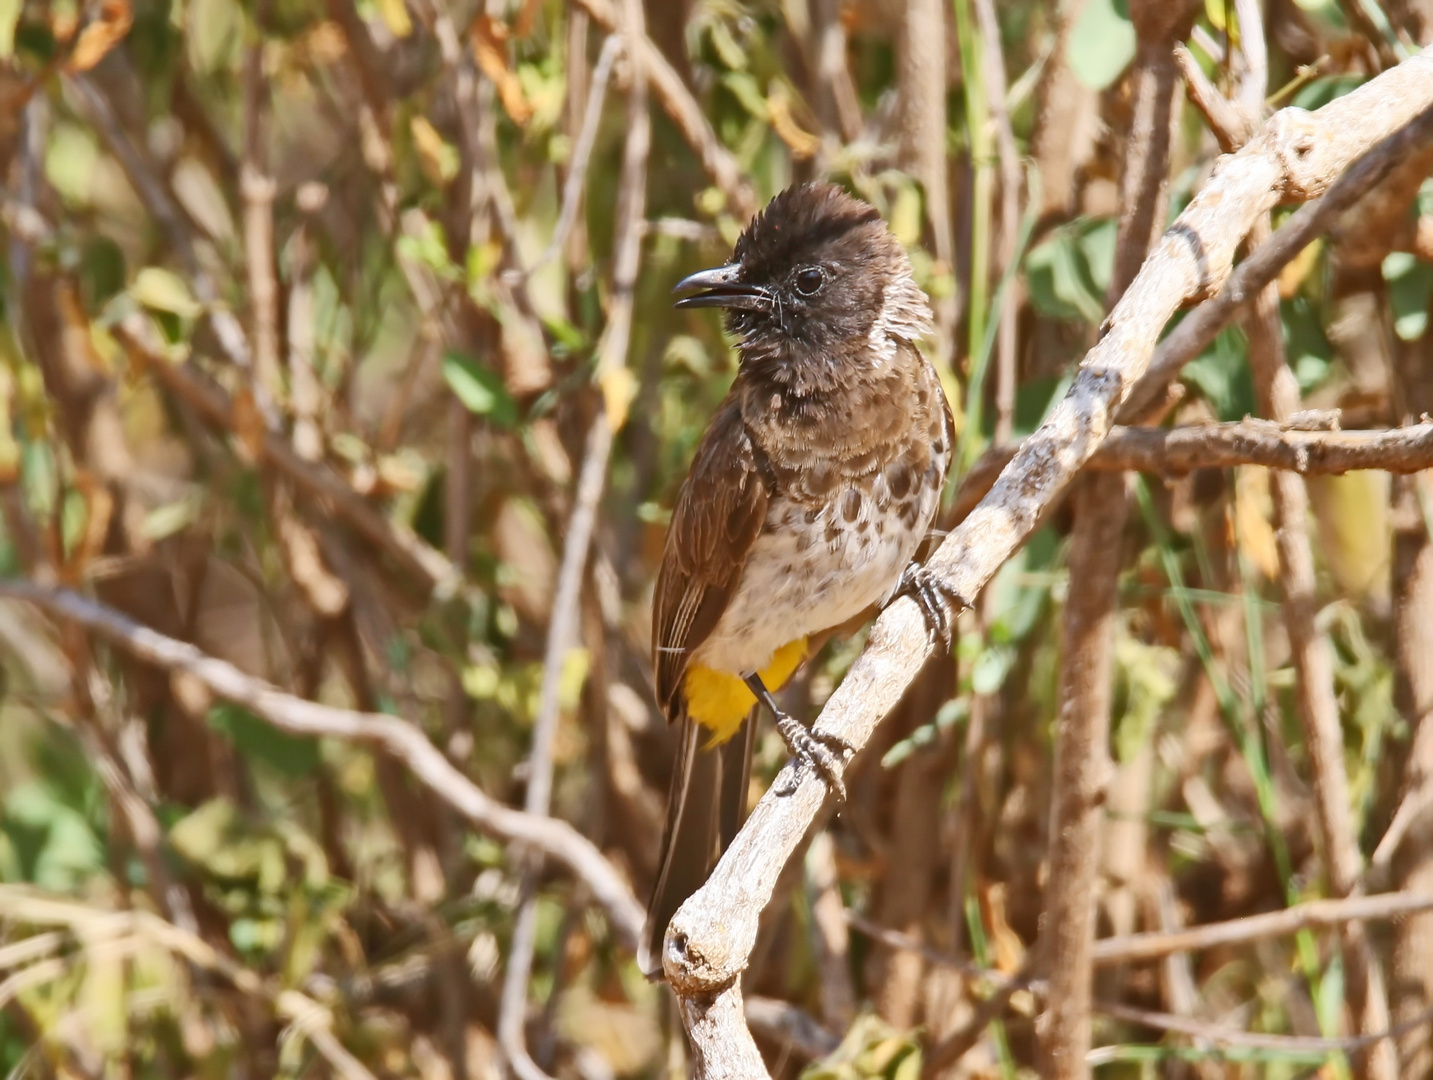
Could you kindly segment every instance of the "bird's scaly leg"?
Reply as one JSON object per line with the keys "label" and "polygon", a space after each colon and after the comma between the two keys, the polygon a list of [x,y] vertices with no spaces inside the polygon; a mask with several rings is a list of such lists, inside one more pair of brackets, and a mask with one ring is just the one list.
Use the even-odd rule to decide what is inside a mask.
{"label": "bird's scaly leg", "polygon": [[927,567],[913,561],[906,566],[893,597],[910,596],[920,608],[929,632],[942,642],[948,653],[952,645],[953,637],[952,617],[971,607],[970,603],[950,586],[942,577]]}
{"label": "bird's scaly leg", "polygon": [[797,775],[792,787],[781,794],[791,794],[800,782],[800,770],[812,769],[824,779],[842,803],[846,800],[846,790],[841,774],[844,767],[844,755],[853,753],[854,749],[842,739],[833,735],[814,732],[780,709],[758,673],[744,676],[744,682],[761,703],[772,712],[779,733],[797,761]]}

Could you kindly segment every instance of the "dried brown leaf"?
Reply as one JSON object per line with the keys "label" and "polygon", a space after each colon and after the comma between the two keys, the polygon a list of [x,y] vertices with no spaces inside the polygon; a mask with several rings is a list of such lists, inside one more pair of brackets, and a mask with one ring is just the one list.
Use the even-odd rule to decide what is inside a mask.
{"label": "dried brown leaf", "polygon": [[66,66],[67,70],[78,72],[86,71],[92,68],[127,35],[133,24],[133,14],[129,0],[106,0],[101,6],[98,19],[86,25],[79,35]]}
{"label": "dried brown leaf", "polygon": [[512,120],[520,126],[525,124],[531,117],[533,110],[522,89],[519,78],[509,65],[506,47],[510,34],[509,27],[481,13],[474,21],[471,27],[472,43],[475,59],[482,71],[496,86],[501,104]]}

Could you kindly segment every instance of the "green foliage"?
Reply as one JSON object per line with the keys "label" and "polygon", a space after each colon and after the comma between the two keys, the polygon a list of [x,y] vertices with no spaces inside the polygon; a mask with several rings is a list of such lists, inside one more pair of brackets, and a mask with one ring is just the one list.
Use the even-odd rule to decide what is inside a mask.
{"label": "green foliage", "polygon": [[1042,314],[1056,319],[1079,320],[1098,326],[1104,317],[1104,295],[1109,283],[1113,262],[1116,222],[1108,219],[1080,219],[1069,226],[1060,228],[1048,239],[1031,250],[1025,261],[1026,280],[1034,307]]}
{"label": "green foliage", "polygon": [[1123,72],[1135,55],[1136,35],[1125,6],[1120,0],[1090,0],[1084,6],[1070,33],[1068,53],[1071,69],[1086,86],[1093,90],[1102,90],[1111,85]]}
{"label": "green foliage", "polygon": [[474,414],[489,418],[495,424],[508,429],[517,425],[518,411],[516,403],[503,384],[499,376],[481,366],[471,358],[451,353],[443,359],[443,375],[450,388],[466,408]]}

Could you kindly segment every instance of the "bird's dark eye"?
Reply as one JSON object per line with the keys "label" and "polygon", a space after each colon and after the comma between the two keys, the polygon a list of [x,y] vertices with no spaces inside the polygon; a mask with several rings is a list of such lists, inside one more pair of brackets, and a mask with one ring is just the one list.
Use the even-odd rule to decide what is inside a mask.
{"label": "bird's dark eye", "polygon": [[806,296],[814,295],[820,288],[824,282],[825,276],[822,270],[818,268],[808,268],[801,271],[796,275],[795,282],[797,290],[802,294]]}

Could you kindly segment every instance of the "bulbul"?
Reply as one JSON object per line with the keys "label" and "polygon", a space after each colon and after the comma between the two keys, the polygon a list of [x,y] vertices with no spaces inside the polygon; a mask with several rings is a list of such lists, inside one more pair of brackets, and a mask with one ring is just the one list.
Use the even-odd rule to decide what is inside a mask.
{"label": "bulbul", "polygon": [[913,279],[909,257],[874,208],[828,183],[808,183],[779,193],[740,236],[730,263],[686,277],[673,291],[693,292],[677,308],[725,308],[727,329],[738,340],[739,368],[734,384],[707,428],[675,506],[654,597],[653,645],[656,694],[666,718],[681,727],[680,748],[669,793],[662,857],[649,908],[643,969],[659,976],[665,929],[677,907],[703,883],[744,819],[757,702],[772,710],[780,733],[802,768],[815,768],[842,797],[839,756],[849,748],[814,733],[778,709],[771,696],[808,656],[808,641],[905,590],[917,598],[934,630],[947,633],[939,584],[911,561],[938,508],[952,453],[952,418],[937,373],[915,346],[932,329],[928,299]]}

